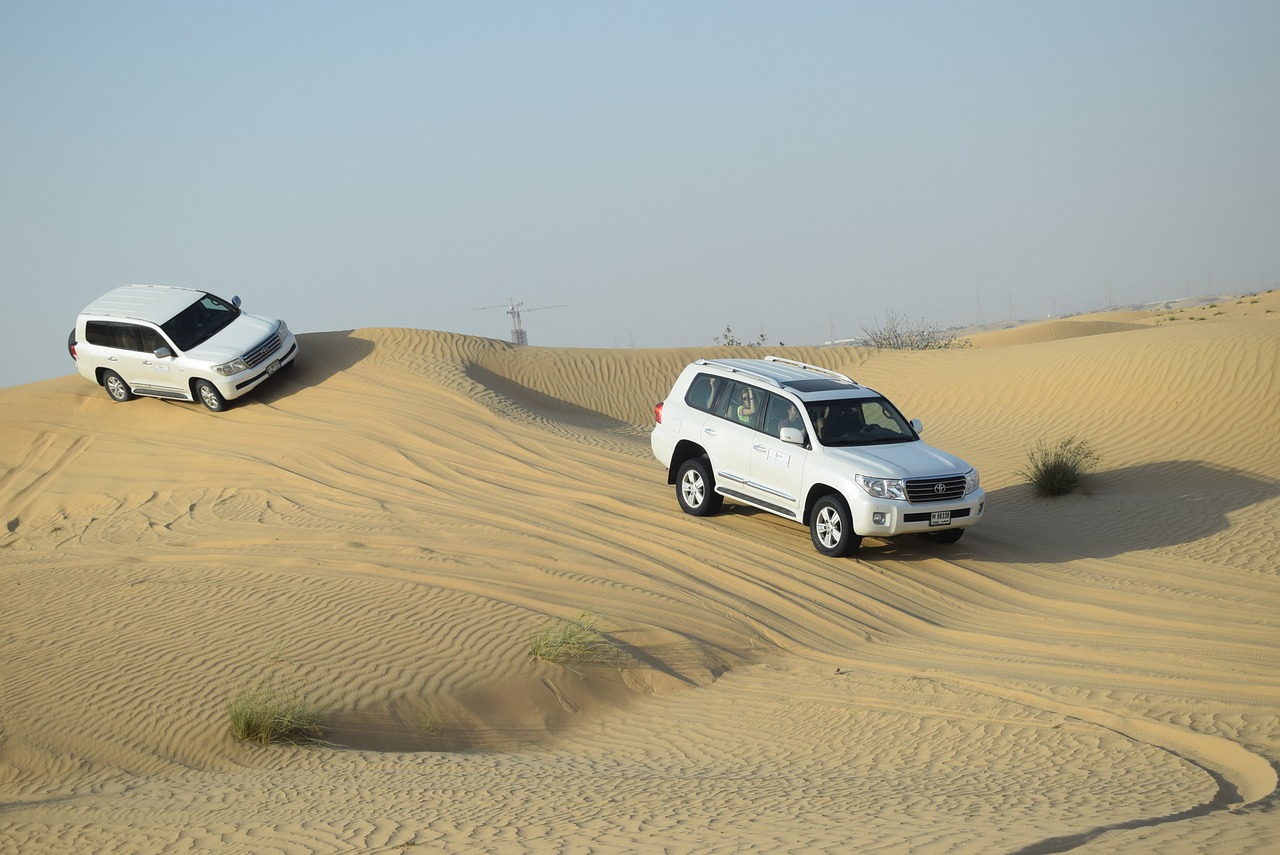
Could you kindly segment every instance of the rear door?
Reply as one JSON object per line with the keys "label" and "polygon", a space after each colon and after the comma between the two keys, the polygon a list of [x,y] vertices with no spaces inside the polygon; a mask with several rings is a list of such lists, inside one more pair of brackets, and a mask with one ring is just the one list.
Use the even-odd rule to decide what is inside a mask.
{"label": "rear door", "polygon": [[759,424],[762,414],[763,392],[740,382],[721,379],[728,386],[717,395],[712,417],[708,418],[702,429],[702,444],[710,456],[719,491],[754,499],[758,497],[758,493],[750,484],[751,449],[757,433],[755,425]]}

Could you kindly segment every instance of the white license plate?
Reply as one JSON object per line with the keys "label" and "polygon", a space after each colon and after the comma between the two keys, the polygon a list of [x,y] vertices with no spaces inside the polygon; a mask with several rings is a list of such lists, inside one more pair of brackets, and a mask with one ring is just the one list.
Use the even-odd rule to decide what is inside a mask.
{"label": "white license plate", "polygon": [[267,374],[272,375],[280,369],[281,365],[280,361],[276,360],[270,364],[267,369]]}
{"label": "white license plate", "polygon": [[943,526],[951,524],[951,511],[931,512],[929,526]]}

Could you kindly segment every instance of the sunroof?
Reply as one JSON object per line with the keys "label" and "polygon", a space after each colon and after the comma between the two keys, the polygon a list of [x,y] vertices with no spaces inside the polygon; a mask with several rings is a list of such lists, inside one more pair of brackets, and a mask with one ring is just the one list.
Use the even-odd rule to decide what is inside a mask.
{"label": "sunroof", "polygon": [[799,392],[817,392],[847,390],[851,388],[850,384],[841,382],[832,379],[822,378],[791,381],[784,381],[783,385]]}

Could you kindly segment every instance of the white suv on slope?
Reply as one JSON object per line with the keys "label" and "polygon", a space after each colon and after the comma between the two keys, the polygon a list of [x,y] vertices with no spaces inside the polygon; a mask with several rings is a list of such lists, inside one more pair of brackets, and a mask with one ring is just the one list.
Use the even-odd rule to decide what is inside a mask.
{"label": "white suv on slope", "polygon": [[887,398],[840,373],[770,355],[762,359],[697,360],[682,372],[666,400],[656,404],[651,446],[656,458],[668,468],[668,483],[676,485],[676,497],[684,512],[702,517],[717,512],[724,496],[808,525],[815,548],[825,556],[843,556],[857,548],[863,536],[888,537],[917,532],[939,543],[953,543],[982,516],[986,499],[976,470],[959,458],[925,444],[919,437],[923,427],[918,419],[906,420]]}
{"label": "white suv on slope", "polygon": [[125,285],[108,292],[81,311],[67,345],[81,375],[101,385],[112,399],[123,403],[137,395],[201,402],[211,411],[222,411],[233,400],[250,391],[297,357],[297,341],[284,322],[242,312],[238,296],[230,302],[203,291],[161,285]]}

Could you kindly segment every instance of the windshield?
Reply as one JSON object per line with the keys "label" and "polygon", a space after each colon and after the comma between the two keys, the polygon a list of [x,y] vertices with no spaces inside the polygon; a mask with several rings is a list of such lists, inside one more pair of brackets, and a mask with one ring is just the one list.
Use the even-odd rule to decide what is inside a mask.
{"label": "windshield", "polygon": [[867,398],[820,401],[807,404],[806,409],[815,428],[818,442],[825,446],[849,446],[913,441],[918,438],[912,427],[888,400],[881,398]]}
{"label": "windshield", "polygon": [[179,351],[187,351],[206,341],[235,320],[241,314],[238,307],[211,294],[205,294],[185,309],[160,326]]}

